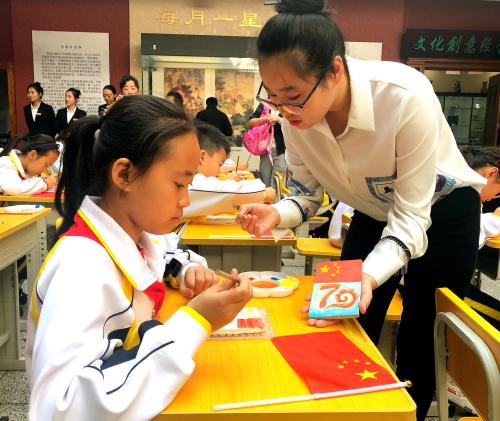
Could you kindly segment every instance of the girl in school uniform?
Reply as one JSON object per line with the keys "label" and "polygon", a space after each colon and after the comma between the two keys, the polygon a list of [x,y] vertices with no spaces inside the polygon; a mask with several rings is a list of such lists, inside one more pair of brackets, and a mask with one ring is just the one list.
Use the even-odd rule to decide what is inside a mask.
{"label": "girl in school uniform", "polygon": [[[480,193],[481,202],[486,202],[500,197],[500,148],[496,147],[487,147],[463,146],[460,149],[466,161],[470,167],[487,180],[487,184],[483,188]],[[491,212],[481,213],[481,221],[479,243],[479,248],[483,247],[487,240],[500,235],[500,207]]]}
{"label": "girl in school uniform", "polygon": [[[404,308],[397,341],[397,373],[400,378],[411,380],[414,386],[408,391],[417,403],[417,420],[423,420],[431,403],[435,387],[433,344],[433,326],[435,315],[435,288],[448,287],[463,297],[473,274],[478,245],[480,204],[479,192],[486,181],[468,166],[460,153],[431,84],[423,74],[400,63],[368,62],[346,58],[343,36],[324,8],[323,0],[282,0],[276,7],[278,12],[263,27],[256,43],[260,74],[269,99],[262,99],[258,90],[257,99],[280,111],[284,117],[282,128],[285,140],[292,195],[271,207],[261,204],[243,206],[240,215],[242,227],[257,235],[275,226],[294,227],[313,215],[321,204],[324,190],[340,201],[356,209],[342,251],[342,259],[363,259],[363,269],[360,322],[373,341],[378,341],[386,311],[404,271],[405,289]],[[331,323],[324,320],[309,320],[309,324],[320,327]]]}
{"label": "girl in school uniform", "polygon": [[[238,282],[237,271],[233,270],[233,281],[218,283],[215,273],[189,258],[189,252],[178,250],[167,234],[179,221],[188,202],[187,187],[197,169],[200,153],[193,123],[180,108],[152,96],[129,96],[116,103],[104,117],[87,117],[75,123],[66,143],[61,179],[56,195],[56,205],[63,217],[59,239],[44,263],[35,286],[29,315],[26,363],[31,386],[29,419],[57,419],[64,420],[93,419],[149,420],[161,412],[172,400],[194,370],[193,355],[210,333],[231,321],[251,297],[249,282]],[[171,266],[173,258],[182,264],[183,284],[190,274],[194,280],[195,297],[166,320],[165,287],[161,281],[167,264]]]}
{"label": "girl in school uniform", "polygon": [[51,167],[57,159],[59,155],[58,145],[52,137],[42,134],[31,136],[20,136],[11,139],[5,148],[0,154],[0,190],[3,194],[10,195],[29,195],[39,193],[54,188],[57,183],[57,177],[53,175],[42,178],[41,174]]}
{"label": "girl in school uniform", "polygon": [[43,102],[42,99],[44,91],[43,88],[39,82],[34,82],[27,87],[27,96],[30,103],[24,107],[24,113],[25,119],[28,129],[28,134],[31,136],[38,134],[45,134],[53,137],[56,133],[55,128],[55,114],[53,108],[49,105]]}
{"label": "girl in school uniform", "polygon": [[56,132],[59,136],[64,132],[72,121],[77,121],[81,118],[87,115],[85,111],[80,109],[77,105],[81,94],[80,90],[73,88],[69,88],[65,94],[65,101],[66,107],[58,110],[56,116],[55,122]]}

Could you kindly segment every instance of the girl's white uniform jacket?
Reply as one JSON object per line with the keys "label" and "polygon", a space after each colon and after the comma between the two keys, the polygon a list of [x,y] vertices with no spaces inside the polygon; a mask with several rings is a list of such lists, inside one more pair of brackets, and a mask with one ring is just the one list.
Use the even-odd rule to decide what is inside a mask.
{"label": "girl's white uniform jacket", "polygon": [[47,190],[47,186],[40,176],[30,177],[25,173],[19,157],[20,152],[16,150],[12,150],[7,156],[0,157],[0,191],[5,194],[10,195],[29,195],[39,193]]}
{"label": "girl's white uniform jacket", "polygon": [[202,174],[198,173],[194,177],[192,182],[189,187],[189,195],[190,205],[183,209],[183,217],[188,218],[230,212],[234,211],[234,205],[242,201],[243,203],[262,202],[266,186],[260,179],[239,181],[231,180],[220,180],[216,177],[208,177]]}
{"label": "girl's white uniform jacket", "polygon": [[[286,159],[290,175],[289,184],[293,195],[275,205],[280,214],[282,227],[298,226],[305,219],[314,215],[323,200],[323,189],[337,199],[379,221],[388,221],[381,237],[394,236],[405,244],[413,259],[422,256],[427,248],[426,230],[431,226],[430,214],[431,204],[458,187],[471,186],[479,192],[486,181],[467,165],[458,149],[452,132],[442,112],[440,104],[428,79],[418,71],[402,64],[390,62],[368,62],[347,58],[351,91],[351,105],[346,129],[338,137],[333,135],[325,119],[308,129],[301,129],[291,126],[285,119],[282,126],[286,147]],[[381,284],[407,263],[406,255],[394,241],[380,241],[363,262],[363,270]]]}
{"label": "girl's white uniform jacket", "polygon": [[483,247],[488,239],[495,237],[500,235],[500,217],[493,213],[482,213],[481,216],[480,234],[479,243],[479,248]]}
{"label": "girl's white uniform jacket", "polygon": [[98,207],[91,198],[86,196],[78,213],[104,246],[91,239],[80,236],[62,237],[44,262],[33,294],[29,317],[26,358],[26,363],[31,392],[29,416],[31,420],[148,420],[161,412],[172,400],[194,369],[193,355],[210,332],[210,324],[191,308],[182,307],[164,323],[151,319],[151,303],[143,291],[162,277],[167,263],[174,257],[183,263],[183,273],[189,265],[206,264],[204,259],[192,253],[177,249],[177,236],[155,236],[145,233],[141,237],[139,246],[145,250],[143,258],[132,240],[113,219]]}

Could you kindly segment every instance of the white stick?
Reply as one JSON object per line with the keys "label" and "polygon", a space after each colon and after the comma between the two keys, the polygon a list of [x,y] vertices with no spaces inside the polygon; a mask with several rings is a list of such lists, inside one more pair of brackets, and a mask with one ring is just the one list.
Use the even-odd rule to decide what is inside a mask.
{"label": "white stick", "polygon": [[232,409],[236,409],[257,406],[261,406],[275,404],[313,400],[359,394],[395,389],[405,387],[410,387],[411,383],[407,382],[397,382],[397,383],[354,389],[331,392],[285,397],[250,401],[235,403],[216,405],[212,406],[214,411],[218,411]]}

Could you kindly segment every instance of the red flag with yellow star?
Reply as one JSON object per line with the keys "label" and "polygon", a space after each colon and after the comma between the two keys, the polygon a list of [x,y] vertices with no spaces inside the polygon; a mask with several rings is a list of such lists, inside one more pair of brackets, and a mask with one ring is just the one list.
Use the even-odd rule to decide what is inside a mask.
{"label": "red flag with yellow star", "polygon": [[371,359],[339,331],[321,332],[306,334],[275,337],[272,341],[288,363],[306,383],[312,393],[322,393],[395,383],[395,378],[388,370],[376,363]]}
{"label": "red flag with yellow star", "polygon": [[342,260],[338,261],[331,261],[319,262],[316,267],[315,280],[316,283],[331,282],[360,282],[362,277],[362,260]]}

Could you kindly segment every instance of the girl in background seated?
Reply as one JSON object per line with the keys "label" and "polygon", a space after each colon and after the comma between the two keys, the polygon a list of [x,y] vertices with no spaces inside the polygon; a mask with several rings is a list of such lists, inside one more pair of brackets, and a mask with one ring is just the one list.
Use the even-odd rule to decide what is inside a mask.
{"label": "girl in background seated", "polygon": [[147,420],[159,414],[174,398],[194,369],[193,355],[208,336],[234,318],[251,296],[250,284],[244,280],[238,282],[237,271],[233,270],[233,281],[218,282],[211,271],[192,263],[185,273],[196,270],[194,293],[198,294],[166,320],[165,288],[161,280],[176,251],[169,247],[167,234],[180,220],[183,210],[188,204],[188,186],[197,170],[200,156],[195,127],[182,109],[155,96],[125,96],[103,117],[87,117],[75,123],[66,142],[61,179],[56,194],[56,207],[64,217],[59,232],[61,237],[44,262],[32,296],[28,325],[26,364],[30,385],[30,418],[70,420],[85,418],[96,419]]}
{"label": "girl in background seated", "polygon": [[[487,183],[482,189],[480,193],[481,202],[485,202],[500,197],[500,177],[499,173],[500,165],[500,149],[497,147],[486,147],[464,146],[459,148],[469,166],[486,179]],[[500,207],[493,212],[481,214],[480,236],[479,241],[479,248],[482,248],[488,239],[500,235]]]}
{"label": "girl in background seated", "polygon": [[53,138],[47,135],[40,134],[31,137],[25,136],[19,136],[11,139],[4,150],[0,154],[0,190],[3,194],[12,195],[29,195],[39,193],[55,187],[57,183],[57,177],[53,175],[46,177],[42,177],[41,174],[54,164],[59,155],[58,146]]}

